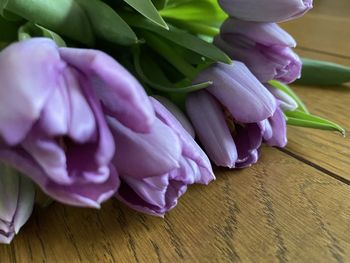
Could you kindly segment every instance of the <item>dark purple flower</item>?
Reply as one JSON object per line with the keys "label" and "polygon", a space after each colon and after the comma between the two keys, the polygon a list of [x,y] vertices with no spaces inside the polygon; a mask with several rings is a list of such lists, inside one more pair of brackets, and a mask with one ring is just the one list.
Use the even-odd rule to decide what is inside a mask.
{"label": "dark purple flower", "polygon": [[302,63],[299,57],[293,52],[291,48],[296,46],[295,40],[284,30],[274,23],[262,23],[242,21],[232,18],[228,18],[221,28],[221,33],[215,38],[214,43],[234,60],[238,60],[244,63],[261,82],[265,83],[270,80],[275,79],[285,83],[290,83],[300,77]]}

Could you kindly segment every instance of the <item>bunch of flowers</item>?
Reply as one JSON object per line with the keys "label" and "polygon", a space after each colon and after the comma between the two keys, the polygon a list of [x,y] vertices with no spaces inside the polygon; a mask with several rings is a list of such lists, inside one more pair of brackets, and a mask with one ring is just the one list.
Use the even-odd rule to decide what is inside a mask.
{"label": "bunch of flowers", "polygon": [[[275,23],[297,18],[312,8],[312,0],[195,0],[127,0],[121,1],[103,0],[67,0],[63,1],[31,0],[0,0],[0,243],[9,243],[31,214],[36,192],[41,191],[54,200],[70,205],[99,208],[104,201],[115,198],[141,212],[161,216],[174,207],[191,184],[207,184],[215,179],[211,163],[232,169],[247,167],[257,162],[262,144],[284,148],[287,142],[286,124],[344,132],[338,125],[309,113],[305,106],[287,84],[300,77],[302,61],[292,49],[296,44],[293,38]],[[331,74],[337,84],[348,81],[348,69],[335,65],[305,59],[305,83],[323,83],[317,70]]]}

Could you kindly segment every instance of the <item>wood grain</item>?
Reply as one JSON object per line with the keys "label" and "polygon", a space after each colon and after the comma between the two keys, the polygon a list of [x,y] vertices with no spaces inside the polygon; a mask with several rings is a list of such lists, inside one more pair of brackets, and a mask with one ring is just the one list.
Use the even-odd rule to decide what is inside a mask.
{"label": "wood grain", "polygon": [[[298,41],[298,46],[297,53],[304,57],[324,60],[350,66],[350,50],[348,45],[350,38],[350,1],[344,0],[337,1],[315,1],[315,9],[302,19],[290,22],[283,25]],[[320,131],[290,127],[289,130],[289,143],[287,149],[292,155],[296,155],[301,160],[308,162],[331,175],[337,177],[342,177],[347,183],[350,179],[350,141],[348,137],[345,139],[338,135]],[[350,84],[345,87],[312,87],[292,86],[313,113],[332,120],[340,124],[349,132],[350,130],[350,120],[347,113],[350,101]]]}
{"label": "wood grain", "polygon": [[225,170],[217,171],[218,177],[216,182],[207,187],[192,187],[177,207],[163,219],[141,215],[115,202],[109,202],[99,211],[70,208],[56,204],[45,210],[37,209],[33,217],[10,247],[0,246],[1,262],[178,262],[343,262],[350,257],[350,223],[350,187],[275,149],[264,149],[261,162],[253,168],[232,172]]}
{"label": "wood grain", "polygon": [[[297,41],[299,47],[307,48],[313,50],[327,53],[335,55],[350,55],[350,46],[348,41],[350,34],[350,17],[348,16],[344,17],[321,15],[317,13],[315,14],[311,13],[302,18],[282,24],[282,27],[288,31]],[[350,13],[350,0],[347,5],[348,7],[347,12]]]}

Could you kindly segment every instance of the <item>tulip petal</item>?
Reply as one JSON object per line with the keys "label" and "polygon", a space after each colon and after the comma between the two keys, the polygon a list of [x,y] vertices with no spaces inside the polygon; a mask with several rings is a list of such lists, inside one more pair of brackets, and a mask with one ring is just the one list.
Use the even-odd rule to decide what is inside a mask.
{"label": "tulip petal", "polygon": [[186,107],[188,115],[191,120],[199,139],[204,147],[210,159],[217,165],[231,168],[234,167],[237,159],[237,150],[228,126],[227,126],[223,112],[217,101],[206,91],[199,91],[189,95],[186,102]]}
{"label": "tulip petal", "polygon": [[238,153],[237,168],[241,168],[249,166],[257,162],[258,158],[258,154],[257,149],[260,148],[262,141],[262,136],[263,138],[262,132],[258,124],[252,123],[250,124],[241,125],[237,124],[236,127],[236,135],[234,138],[236,145]]}
{"label": "tulip petal", "polygon": [[102,101],[109,114],[117,119],[126,126],[138,132],[148,132],[154,119],[154,113],[146,94],[139,82],[123,67],[108,55],[96,50],[91,50],[67,48],[60,48],[60,54],[64,60],[77,69],[85,74],[90,80],[90,84],[98,96]]}
{"label": "tulip petal", "polygon": [[269,85],[267,85],[268,90],[271,92],[278,101],[281,110],[284,111],[295,111],[298,107],[298,105],[296,101],[286,93],[283,91],[279,89],[273,87]]}
{"label": "tulip petal", "polygon": [[270,146],[283,147],[285,147],[287,143],[287,132],[286,121],[283,113],[281,109],[278,108],[275,113],[270,119],[269,117],[269,122],[272,128],[273,132],[273,136],[269,139],[265,139],[267,144]]}
{"label": "tulip petal", "polygon": [[261,121],[271,116],[274,112],[276,108],[276,103],[274,98],[270,93],[256,78],[243,63],[236,61],[233,64],[229,65],[218,63],[201,72],[196,79],[196,82],[213,81],[213,84],[206,89],[219,100],[230,112],[237,122],[246,123],[252,123]]}
{"label": "tulip petal", "polygon": [[115,155],[115,163],[118,171],[123,176],[129,176],[137,178],[142,178],[155,176],[166,173],[170,170],[178,167],[178,163],[181,153],[181,145],[179,139],[173,131],[159,120],[157,118],[151,127],[150,132],[145,134],[141,133],[137,133],[129,129],[114,119],[109,117],[108,122],[118,148]]}
{"label": "tulip petal", "polygon": [[304,14],[312,8],[312,0],[261,0],[257,1],[253,0],[219,0],[219,3],[224,10],[231,16],[242,20],[262,22],[278,22],[285,21],[299,17]]}
{"label": "tulip petal", "polygon": [[11,45],[0,53],[0,77],[1,81],[0,94],[0,133],[8,144],[13,145],[18,144],[25,136],[34,123],[39,117],[42,109],[48,97],[59,84],[59,76],[64,67],[64,63],[60,61],[60,58],[56,46],[52,40],[39,38],[33,40],[16,43]]}
{"label": "tulip petal", "polygon": [[25,151],[19,148],[15,149],[0,149],[0,160],[1,160],[10,165],[17,168],[21,172],[29,176],[34,182],[38,184],[45,193],[55,199],[63,203],[76,206],[85,207],[100,208],[100,203],[111,197],[117,190],[120,184],[118,175],[113,166],[109,167],[110,171],[110,175],[108,180],[100,184],[93,183],[84,181],[75,183],[71,185],[65,185],[55,184],[53,181],[49,180],[47,175],[34,159]]}
{"label": "tulip petal", "polygon": [[5,221],[11,223],[15,215],[17,206],[18,199],[20,191],[19,186],[20,178],[16,175],[11,174],[9,168],[4,165],[5,164],[0,163],[0,220]]}
{"label": "tulip petal", "polygon": [[20,187],[20,195],[18,201],[16,216],[15,216],[13,224],[15,233],[17,234],[22,226],[25,224],[32,213],[34,205],[35,191],[34,185],[29,179],[24,176],[22,176],[21,175],[19,189]]}
{"label": "tulip petal", "polygon": [[292,36],[275,23],[261,23],[246,21],[239,20],[234,18],[230,18],[225,21],[221,27],[221,32],[224,39],[229,36],[238,36],[245,39],[250,39],[252,44],[259,43],[266,46],[281,46],[294,47],[296,46],[296,42]]}
{"label": "tulip petal", "polygon": [[215,178],[210,162],[207,156],[204,152],[195,141],[192,137],[176,118],[157,100],[151,97],[151,102],[155,110],[157,118],[159,119],[173,130],[179,137],[182,144],[182,155],[187,158],[194,161],[198,166],[200,171],[200,175],[195,183],[200,183],[207,184]]}

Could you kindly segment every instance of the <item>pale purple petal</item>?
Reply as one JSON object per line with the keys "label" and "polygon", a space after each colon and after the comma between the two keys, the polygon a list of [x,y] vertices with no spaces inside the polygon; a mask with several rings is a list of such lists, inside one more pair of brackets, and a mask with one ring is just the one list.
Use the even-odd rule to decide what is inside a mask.
{"label": "pale purple petal", "polygon": [[157,101],[161,102],[161,103],[172,115],[176,117],[177,120],[192,138],[195,138],[195,133],[194,129],[192,125],[188,119],[182,111],[172,102],[168,99],[164,97],[160,96],[153,96]]}
{"label": "pale purple petal", "polygon": [[276,103],[274,98],[270,93],[256,78],[242,62],[235,61],[230,65],[217,63],[201,72],[196,79],[194,83],[198,83],[206,81],[213,81],[213,84],[207,88],[207,91],[216,97],[230,112],[236,121],[244,123],[249,123],[258,122],[272,116],[276,108]]}
{"label": "pale purple petal", "polygon": [[270,119],[269,117],[269,122],[272,128],[273,132],[273,136],[269,139],[265,139],[267,144],[270,146],[283,147],[285,147],[287,143],[287,132],[286,121],[283,112],[278,108],[275,113]]}
{"label": "pale purple petal", "polygon": [[109,114],[116,118],[126,126],[139,132],[148,132],[154,119],[154,113],[147,96],[144,90],[137,80],[122,66],[109,56],[97,50],[93,50],[66,48],[60,48],[60,54],[65,61],[78,70],[84,73],[85,77],[89,78],[91,86],[101,99]]}
{"label": "pale purple petal", "polygon": [[[247,21],[243,21],[238,19],[233,18],[229,18],[222,24],[221,29],[221,34],[224,39],[229,36],[235,36],[241,39],[246,39],[246,42],[240,43],[243,45],[255,45],[255,43],[259,43],[266,46],[281,46],[294,47],[296,46],[296,42],[292,36],[275,23],[260,23]],[[239,42],[239,40],[236,41]]]}
{"label": "pale purple petal", "polygon": [[210,94],[205,91],[199,91],[201,92],[196,92],[189,95],[186,102],[186,107],[188,115],[191,120],[199,139],[204,147],[210,159],[216,164],[215,165],[233,168],[237,159],[237,150],[224,116],[223,111],[219,104]]}
{"label": "pale purple petal", "polygon": [[187,158],[193,160],[199,168],[200,174],[196,183],[200,183],[207,184],[215,178],[210,162],[207,156],[204,152],[195,141],[193,138],[181,124],[160,102],[153,98],[150,98],[153,106],[154,106],[157,118],[167,125],[172,128],[179,137],[182,144],[182,155]]}
{"label": "pale purple petal", "polygon": [[298,105],[295,100],[286,93],[276,88],[267,85],[267,87],[269,90],[274,96],[278,101],[281,109],[284,111],[293,111],[297,109],[298,107]]}
{"label": "pale purple petal", "polygon": [[38,38],[13,44],[0,53],[0,77],[1,81],[0,94],[0,134],[8,144],[14,145],[19,143],[25,136],[34,123],[39,117],[48,97],[58,85],[60,75],[65,65],[60,59],[57,47],[54,42],[47,39]]}
{"label": "pale purple petal", "polygon": [[219,3],[224,10],[226,12],[231,16],[242,20],[264,22],[279,22],[294,19],[303,15],[312,8],[312,0],[260,0],[258,1],[254,0],[219,0]]}
{"label": "pale purple petal", "polygon": [[181,153],[181,144],[177,136],[171,129],[158,119],[155,120],[152,125],[149,133],[137,133],[124,126],[116,120],[109,117],[108,122],[116,143],[117,149],[114,162],[119,173],[124,176],[131,176],[137,178],[141,178],[150,177],[166,173],[170,170],[178,167],[178,163]]}

